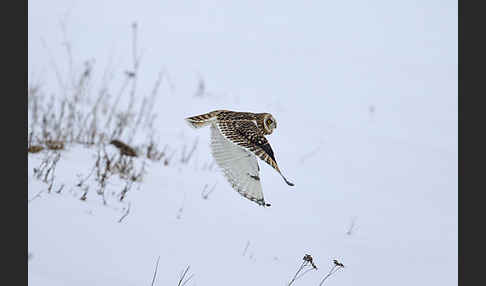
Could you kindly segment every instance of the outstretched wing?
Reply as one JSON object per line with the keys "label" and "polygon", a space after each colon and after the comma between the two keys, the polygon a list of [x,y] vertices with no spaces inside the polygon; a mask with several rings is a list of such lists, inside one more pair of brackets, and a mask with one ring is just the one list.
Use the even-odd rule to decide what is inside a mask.
{"label": "outstretched wing", "polygon": [[231,121],[218,121],[217,126],[225,138],[257,156],[275,169],[282,177],[287,184],[294,187],[294,184],[288,181],[281,172],[278,166],[272,149],[268,141],[253,121],[245,120],[233,120]]}
{"label": "outstretched wing", "polygon": [[254,154],[242,148],[225,138],[220,131],[216,124],[211,124],[211,145],[212,154],[217,164],[221,169],[227,179],[235,190],[236,190],[243,196],[253,201],[262,206],[271,206],[265,202],[260,181],[259,168],[257,160]]}

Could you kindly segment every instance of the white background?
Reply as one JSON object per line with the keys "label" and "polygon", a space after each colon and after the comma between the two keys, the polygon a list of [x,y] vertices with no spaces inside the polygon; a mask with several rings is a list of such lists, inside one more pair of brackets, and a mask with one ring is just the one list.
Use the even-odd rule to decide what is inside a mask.
{"label": "white background", "polygon": [[[33,285],[150,285],[156,258],[161,255],[157,285],[177,285],[178,274],[189,263],[194,274],[192,285],[285,285],[295,273],[305,252],[312,254],[320,271],[307,274],[297,285],[316,285],[327,272],[332,259],[338,259],[347,266],[325,282],[329,285],[457,285],[457,33],[457,2],[452,1],[76,1],[29,0],[29,80],[42,82],[44,87],[55,94],[58,88],[52,62],[64,73],[67,69],[61,22],[65,22],[66,34],[78,62],[96,59],[95,73],[99,76],[107,65],[116,71],[114,83],[119,84],[123,72],[131,67],[131,23],[137,21],[139,30],[138,45],[142,52],[139,88],[142,94],[149,93],[160,70],[171,78],[163,84],[157,107],[160,142],[175,145],[199,139],[197,161],[209,161],[209,130],[192,130],[183,122],[184,117],[219,109],[273,113],[279,126],[269,138],[283,173],[297,186],[289,188],[274,171],[261,161],[262,184],[266,200],[273,206],[265,209],[237,195],[218,172],[204,172],[190,166],[166,167],[153,163],[140,190],[131,196],[132,212],[123,223],[117,223],[118,214],[96,202],[83,203],[67,196],[45,196],[29,204],[29,251],[34,255],[29,264],[29,282]],[[89,151],[75,146],[63,155],[61,177],[89,170]],[[200,195],[203,185],[216,183],[217,187],[209,200],[202,200]],[[208,95],[202,98],[193,97],[200,79],[204,80]],[[351,236],[345,234],[354,216],[357,227]],[[29,176],[29,195],[35,194],[37,185]],[[184,212],[180,220],[175,217],[183,202]],[[29,157],[29,173],[37,158]],[[250,244],[247,255],[241,255],[248,240]]]}

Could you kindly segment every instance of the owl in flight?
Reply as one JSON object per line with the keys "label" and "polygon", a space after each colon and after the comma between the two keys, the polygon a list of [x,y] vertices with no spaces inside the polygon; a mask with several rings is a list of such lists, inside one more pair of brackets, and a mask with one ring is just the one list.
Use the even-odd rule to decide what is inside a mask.
{"label": "owl in flight", "polygon": [[268,113],[261,113],[239,112],[224,110],[216,110],[211,112],[186,118],[186,121],[194,128],[200,128],[209,125],[211,126],[211,148],[212,154],[216,162],[233,188],[238,191],[241,195],[253,201],[262,206],[266,207],[271,206],[264,199],[260,180],[258,163],[256,157],[257,156],[275,169],[289,186],[294,186],[294,184],[288,181],[282,174],[276,162],[273,150],[264,135],[270,135],[277,126],[276,121],[272,115]]}

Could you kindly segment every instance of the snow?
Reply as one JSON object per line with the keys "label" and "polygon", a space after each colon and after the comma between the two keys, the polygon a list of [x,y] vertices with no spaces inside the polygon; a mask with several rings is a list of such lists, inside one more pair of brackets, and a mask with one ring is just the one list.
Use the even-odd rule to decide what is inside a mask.
{"label": "snow", "polygon": [[[143,51],[140,89],[150,91],[158,71],[165,69],[172,79],[173,88],[165,81],[156,105],[158,142],[180,149],[183,144],[190,146],[197,137],[198,146],[189,164],[146,161],[146,176],[128,193],[126,203],[114,203],[104,206],[98,196],[92,195],[85,201],[79,200],[79,190],[74,187],[78,174],[87,175],[96,158],[96,149],[71,144],[61,154],[54,189],[65,183],[65,192],[43,192],[28,204],[29,285],[150,285],[158,256],[160,261],[155,285],[177,285],[180,273],[188,264],[194,276],[187,285],[285,285],[291,279],[306,253],[310,253],[319,269],[304,276],[294,285],[317,285],[331,267],[331,259],[339,259],[346,267],[325,281],[324,285],[457,285],[457,181],[457,3],[432,1],[421,3],[375,1],[370,7],[360,3],[325,4],[257,3],[202,1],[197,3],[148,1],[135,4],[111,1],[91,2],[29,1],[29,78],[41,78],[56,93],[56,81],[39,38],[44,37],[59,63],[63,62],[58,19],[68,10],[68,33],[81,59],[95,57],[99,66],[103,67],[111,47],[116,47],[113,61],[121,71],[130,65],[129,41],[131,21],[137,20],[140,28],[140,46]],[[263,208],[242,197],[230,187],[219,171],[202,169],[211,160],[209,148],[209,128],[193,130],[183,121],[185,117],[223,108],[242,111],[271,112],[278,121],[278,128],[268,137],[282,171],[296,187],[288,187],[273,169],[260,161],[262,186],[269,208]],[[46,151],[29,155],[29,199],[47,187],[32,175]],[[204,78],[208,95],[194,98],[199,74]],[[216,187],[207,200],[200,197],[205,184]],[[121,189],[123,184],[115,179],[108,188]],[[356,223],[351,235],[346,234],[353,218]],[[130,203],[130,213],[118,223]],[[342,14],[353,22],[341,21]]]}

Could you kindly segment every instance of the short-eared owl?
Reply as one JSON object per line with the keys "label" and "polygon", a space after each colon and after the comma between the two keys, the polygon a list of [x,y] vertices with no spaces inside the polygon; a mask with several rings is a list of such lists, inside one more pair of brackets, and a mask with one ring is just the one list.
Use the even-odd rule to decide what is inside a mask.
{"label": "short-eared owl", "polygon": [[260,181],[259,168],[256,156],[274,168],[282,177],[288,185],[293,186],[294,184],[288,181],[282,174],[276,162],[273,150],[264,135],[270,135],[277,126],[277,122],[271,114],[267,113],[261,113],[239,112],[224,110],[217,110],[205,114],[189,117],[185,119],[192,127],[197,128],[211,125],[211,145],[212,154],[216,162],[233,188],[238,191],[241,195],[253,201],[262,206],[271,206],[265,202]]}

